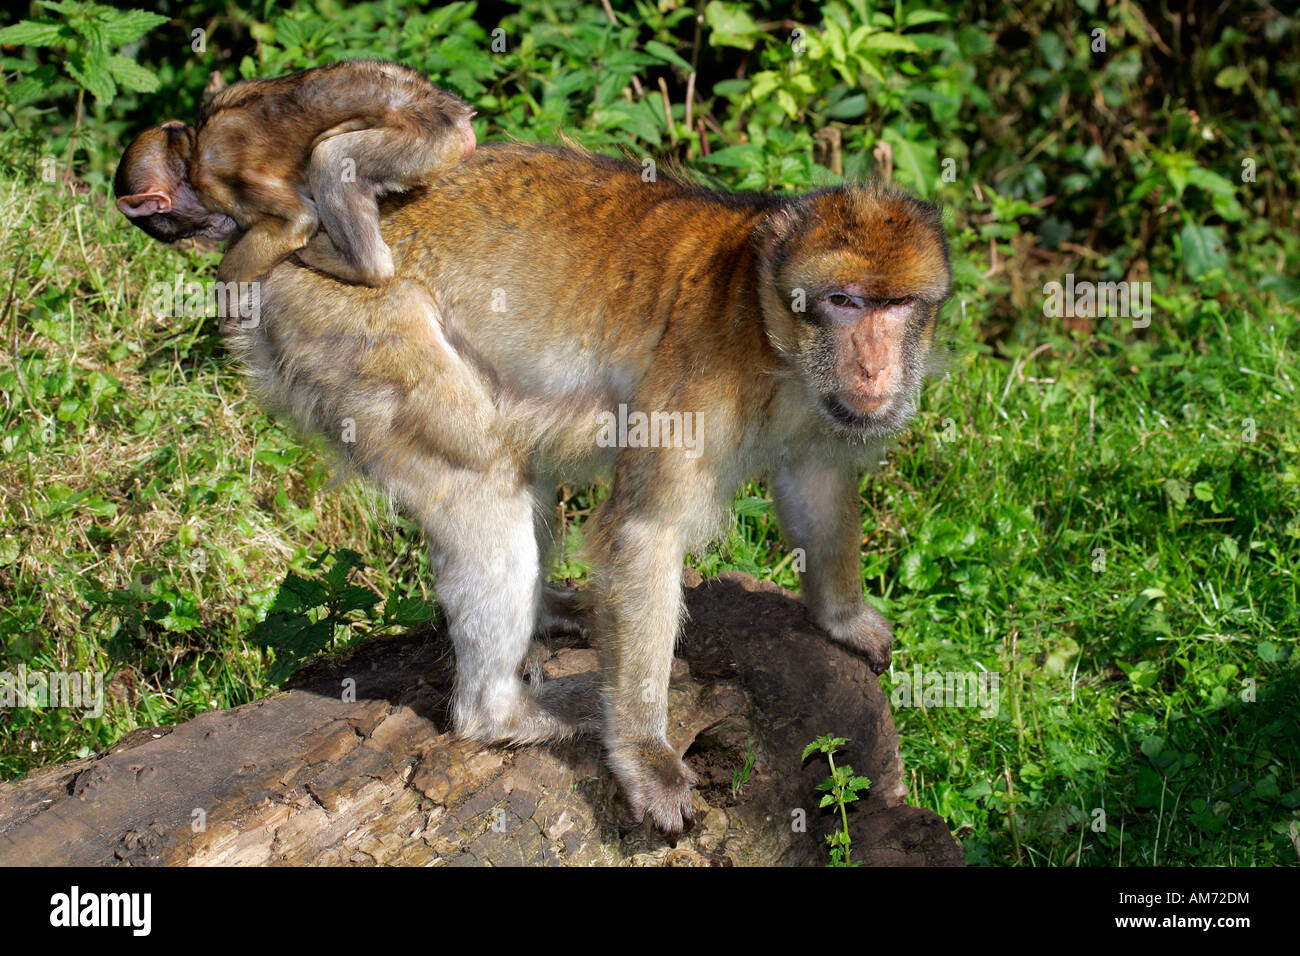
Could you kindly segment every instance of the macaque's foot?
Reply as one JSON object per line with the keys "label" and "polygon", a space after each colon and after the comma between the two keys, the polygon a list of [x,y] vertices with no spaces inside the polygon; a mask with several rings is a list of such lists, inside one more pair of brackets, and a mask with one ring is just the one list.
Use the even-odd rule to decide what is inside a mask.
{"label": "macaque's foot", "polygon": [[555,585],[547,584],[542,587],[542,597],[537,626],[537,633],[544,637],[563,635],[586,636],[588,632],[587,613],[580,591]]}
{"label": "macaque's foot", "polygon": [[361,263],[355,271],[357,283],[375,287],[382,286],[391,280],[395,274],[395,268],[390,249],[385,245],[376,250],[372,260]]}
{"label": "macaque's foot", "polygon": [[460,736],[486,743],[528,744],[568,738],[593,733],[600,729],[602,710],[599,691],[594,674],[579,674],[543,682],[540,688],[532,692],[520,681],[508,701],[499,700],[489,706],[471,707],[459,702],[455,708],[455,726]]}
{"label": "macaque's foot", "polygon": [[698,778],[663,740],[641,740],[612,743],[607,748],[612,767],[630,811],[632,823],[640,823],[647,814],[656,828],[669,837],[677,837],[694,824],[694,813],[691,802],[691,791]]}
{"label": "macaque's foot", "polygon": [[543,682],[543,665],[551,654],[546,642],[552,639],[565,636],[583,638],[588,636],[587,614],[581,599],[581,593],[573,589],[548,584],[543,586],[534,636],[521,668],[522,677],[535,688]]}
{"label": "macaque's foot", "polygon": [[855,616],[843,621],[822,622],[822,626],[833,640],[864,655],[873,672],[879,675],[889,668],[892,655],[893,632],[890,623],[873,607],[866,605]]}
{"label": "macaque's foot", "polygon": [[583,735],[598,732],[603,725],[603,700],[596,674],[589,672],[546,680],[535,691],[538,702],[546,710],[574,728],[574,733]]}
{"label": "macaque's foot", "polygon": [[550,658],[550,649],[541,641],[535,638],[531,642],[521,667],[521,675],[528,684],[535,689],[544,682],[543,664]]}
{"label": "macaque's foot", "polygon": [[395,273],[391,252],[386,245],[377,251],[373,261],[354,265],[341,253],[326,233],[322,230],[306,245],[297,251],[298,258],[308,267],[349,283],[374,287],[382,286],[392,279]]}
{"label": "macaque's foot", "polygon": [[237,264],[227,266],[233,260],[228,254],[218,265],[217,274],[217,281],[223,283],[235,283],[243,286],[266,276],[265,272],[260,275],[249,274],[240,268]]}

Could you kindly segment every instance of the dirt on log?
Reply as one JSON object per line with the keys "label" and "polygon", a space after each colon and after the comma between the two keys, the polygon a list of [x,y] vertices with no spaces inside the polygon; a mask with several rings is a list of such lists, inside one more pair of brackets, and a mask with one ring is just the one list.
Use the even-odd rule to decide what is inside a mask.
{"label": "dirt on log", "polygon": [[[937,814],[904,804],[906,789],[889,702],[863,660],[824,639],[792,593],[736,572],[705,581],[687,580],[688,620],[671,682],[669,739],[701,778],[693,798],[697,825],[673,846],[644,826],[625,829],[614,785],[595,740],[514,748],[482,747],[448,734],[447,701],[453,670],[449,644],[438,630],[364,642],[346,656],[314,663],[297,674],[286,690],[232,710],[207,712],[182,725],[132,732],[103,754],[36,771],[20,781],[0,785],[0,865],[617,865],[822,865],[828,860],[825,838],[838,820],[818,805],[827,768],[821,755],[801,761],[803,746],[827,732],[850,739],[839,761],[873,781],[869,793],[849,810],[853,859],[868,865],[962,865],[962,852]],[[555,645],[544,670],[550,677],[595,669],[594,650]],[[753,755],[747,781],[735,775]]]}

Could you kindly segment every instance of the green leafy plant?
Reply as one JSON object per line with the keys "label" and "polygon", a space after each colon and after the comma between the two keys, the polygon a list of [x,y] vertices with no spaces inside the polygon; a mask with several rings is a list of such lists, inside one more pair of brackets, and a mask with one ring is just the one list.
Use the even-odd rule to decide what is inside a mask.
{"label": "green leafy plant", "polygon": [[846,743],[848,739],[824,734],[805,747],[801,759],[806,760],[810,755],[820,752],[826,756],[831,774],[816,788],[824,793],[819,803],[819,809],[834,805],[840,815],[840,827],[827,836],[827,841],[830,847],[830,866],[852,866],[851,855],[851,841],[847,816],[847,804],[858,801],[860,792],[869,789],[871,781],[865,776],[855,776],[850,765],[844,764],[837,767],[833,755]]}
{"label": "green leafy plant", "polygon": [[268,674],[270,682],[277,683],[288,677],[302,661],[329,647],[336,646],[339,637],[359,629],[365,634],[417,626],[433,617],[433,609],[420,598],[391,596],[381,612],[375,609],[381,597],[370,588],[348,583],[352,571],[366,567],[360,555],[349,549],[340,549],[331,554],[323,553],[309,566],[316,571],[332,561],[331,566],[316,578],[308,578],[289,571],[280,586],[265,619],[252,628],[252,638],[275,651],[275,661]]}
{"label": "green leafy plant", "polygon": [[36,5],[54,14],[38,20],[24,20],[0,30],[0,44],[52,49],[57,65],[30,60],[5,60],[5,68],[16,70],[23,78],[7,86],[3,103],[8,107],[60,93],[59,68],[76,83],[77,91],[74,123],[67,149],[68,168],[81,130],[85,92],[91,93],[99,103],[107,104],[116,96],[119,86],[134,92],[152,92],[160,87],[157,73],[116,51],[141,39],[148,31],[168,21],[166,17],[142,10],[123,10],[79,0],[39,0]]}

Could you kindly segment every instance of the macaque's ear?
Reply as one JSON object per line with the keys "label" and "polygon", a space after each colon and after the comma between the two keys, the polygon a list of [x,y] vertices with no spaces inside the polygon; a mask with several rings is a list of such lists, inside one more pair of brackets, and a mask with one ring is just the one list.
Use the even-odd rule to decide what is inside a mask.
{"label": "macaque's ear", "polygon": [[778,248],[797,231],[798,217],[796,212],[788,206],[781,206],[769,212],[764,216],[757,234],[759,238],[759,246],[763,254],[768,257],[773,256]]}
{"label": "macaque's ear", "polygon": [[172,206],[170,198],[167,194],[159,192],[151,192],[120,197],[116,203],[117,207],[127,218],[138,218],[172,210]]}
{"label": "macaque's ear", "polygon": [[220,92],[226,88],[227,84],[222,74],[217,71],[212,71],[209,75],[202,97],[202,102],[203,106],[207,106],[210,101]]}

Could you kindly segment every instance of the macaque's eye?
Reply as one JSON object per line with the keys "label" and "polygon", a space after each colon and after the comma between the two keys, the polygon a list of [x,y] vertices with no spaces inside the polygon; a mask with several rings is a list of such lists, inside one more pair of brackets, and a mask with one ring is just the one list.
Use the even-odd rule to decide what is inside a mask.
{"label": "macaque's eye", "polygon": [[841,292],[832,292],[826,298],[831,305],[841,308],[861,308],[864,304],[863,300],[858,297]]}

